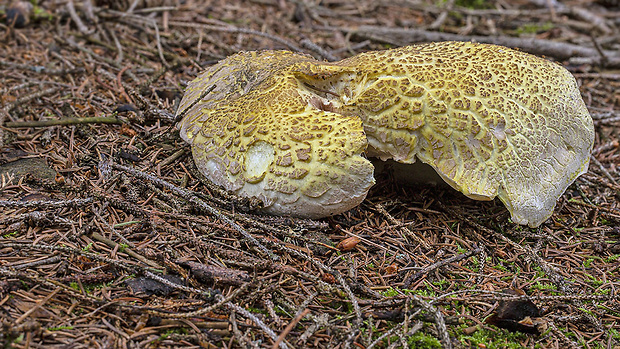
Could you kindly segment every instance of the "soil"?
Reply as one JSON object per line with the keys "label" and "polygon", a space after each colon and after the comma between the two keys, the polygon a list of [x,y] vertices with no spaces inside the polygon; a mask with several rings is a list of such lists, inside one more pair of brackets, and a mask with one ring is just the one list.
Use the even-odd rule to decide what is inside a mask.
{"label": "soil", "polygon": [[[6,348],[174,348],[178,347],[271,348],[460,348],[549,347],[620,348],[620,309],[617,291],[620,286],[620,151],[618,142],[620,118],[620,9],[617,1],[498,1],[258,0],[247,1],[89,0],[43,0],[0,5],[0,343]],[[191,152],[174,127],[175,109],[187,83],[215,62],[242,50],[283,49],[306,53],[322,60],[339,60],[361,52],[439,40],[470,40],[506,45],[559,62],[574,74],[595,125],[596,137],[589,171],[577,179],[558,201],[553,216],[536,229],[515,225],[501,201],[474,201],[445,186],[424,184],[402,185],[389,171],[379,176],[367,199],[358,207],[340,215],[315,221],[259,215],[254,202],[236,198],[209,183],[194,167]]]}

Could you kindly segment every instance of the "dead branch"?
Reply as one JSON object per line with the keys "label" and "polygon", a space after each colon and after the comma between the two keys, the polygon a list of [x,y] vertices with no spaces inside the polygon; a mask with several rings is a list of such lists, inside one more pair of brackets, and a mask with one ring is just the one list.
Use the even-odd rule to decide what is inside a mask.
{"label": "dead branch", "polygon": [[[578,45],[531,38],[518,38],[503,36],[494,37],[480,36],[468,36],[414,29],[391,28],[367,26],[361,26],[357,28],[329,27],[318,27],[315,29],[327,30],[331,31],[336,30],[357,35],[361,37],[401,46],[422,42],[445,41],[470,41],[500,45],[515,48],[519,48],[529,53],[553,57],[559,60],[565,60],[575,57],[584,57],[589,59],[595,64],[602,64],[602,58],[595,48],[588,48]],[[609,58],[608,67],[620,65],[620,57],[617,52],[611,51],[603,51]]]}
{"label": "dead branch", "polygon": [[19,122],[6,122],[4,126],[11,128],[45,127],[56,126],[63,126],[85,124],[121,124],[124,122],[119,119],[115,117],[86,117],[82,118],[66,118],[54,120],[27,121]]}

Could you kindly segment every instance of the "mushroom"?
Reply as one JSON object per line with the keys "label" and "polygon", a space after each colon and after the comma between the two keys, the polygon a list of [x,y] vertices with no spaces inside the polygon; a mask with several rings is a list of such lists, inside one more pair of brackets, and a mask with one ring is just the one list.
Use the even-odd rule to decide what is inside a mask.
{"label": "mushroom", "polygon": [[181,137],[190,143],[197,167],[214,182],[242,196],[262,199],[267,213],[312,218],[319,218],[343,212],[359,204],[374,183],[373,167],[364,155],[406,163],[420,161],[429,165],[451,186],[474,200],[490,200],[498,196],[508,209],[514,222],[536,227],[552,214],[556,201],[573,181],[587,170],[594,137],[593,123],[571,74],[560,65],[532,55],[499,46],[464,42],[440,42],[365,53],[334,63],[320,62],[307,56],[284,51],[243,52],[232,56],[211,67],[189,84],[177,113],[185,115],[179,126]]}
{"label": "mushroom", "polygon": [[[324,65],[309,57],[289,52],[265,51],[261,52],[243,52],[232,56],[216,64],[190,83],[178,109],[186,114],[179,126],[181,137],[191,144],[194,160],[199,170],[213,182],[244,197],[255,197],[261,200],[267,213],[310,218],[320,218],[343,212],[356,206],[365,198],[370,187],[374,184],[373,167],[362,155],[367,145],[361,119],[355,115],[348,116],[336,113],[326,99],[321,97],[295,75],[338,78],[353,68]],[[201,99],[206,89],[209,93]]]}

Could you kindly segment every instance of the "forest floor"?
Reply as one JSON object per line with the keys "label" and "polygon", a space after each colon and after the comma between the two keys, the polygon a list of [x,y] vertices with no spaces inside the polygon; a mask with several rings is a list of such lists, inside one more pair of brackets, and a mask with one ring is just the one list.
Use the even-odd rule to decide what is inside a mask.
{"label": "forest floor", "polygon": [[[6,348],[171,348],[175,347],[320,348],[470,348],[620,348],[620,145],[620,6],[617,1],[557,1],[307,0],[216,0],[212,1],[120,0],[40,0],[25,23],[7,24],[13,13],[9,4],[0,5],[0,286],[0,343]],[[172,118],[186,84],[210,65],[241,50],[284,49],[306,53],[319,59],[337,60],[362,52],[424,42],[446,40],[471,40],[505,45],[561,62],[575,77],[594,121],[596,136],[589,171],[578,179],[558,201],[553,216],[536,230],[513,223],[501,201],[474,201],[445,186],[406,186],[387,175],[380,176],[364,203],[341,215],[315,221],[263,216],[253,213],[246,203],[215,189],[196,172],[189,146],[180,139]]]}

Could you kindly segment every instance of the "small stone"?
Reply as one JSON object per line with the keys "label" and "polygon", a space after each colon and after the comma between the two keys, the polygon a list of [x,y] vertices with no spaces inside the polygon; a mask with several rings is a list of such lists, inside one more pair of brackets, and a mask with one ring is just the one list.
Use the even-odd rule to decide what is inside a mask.
{"label": "small stone", "polygon": [[27,26],[30,22],[33,11],[33,6],[30,2],[26,1],[13,1],[6,9],[6,17],[7,25],[17,28],[23,28]]}

